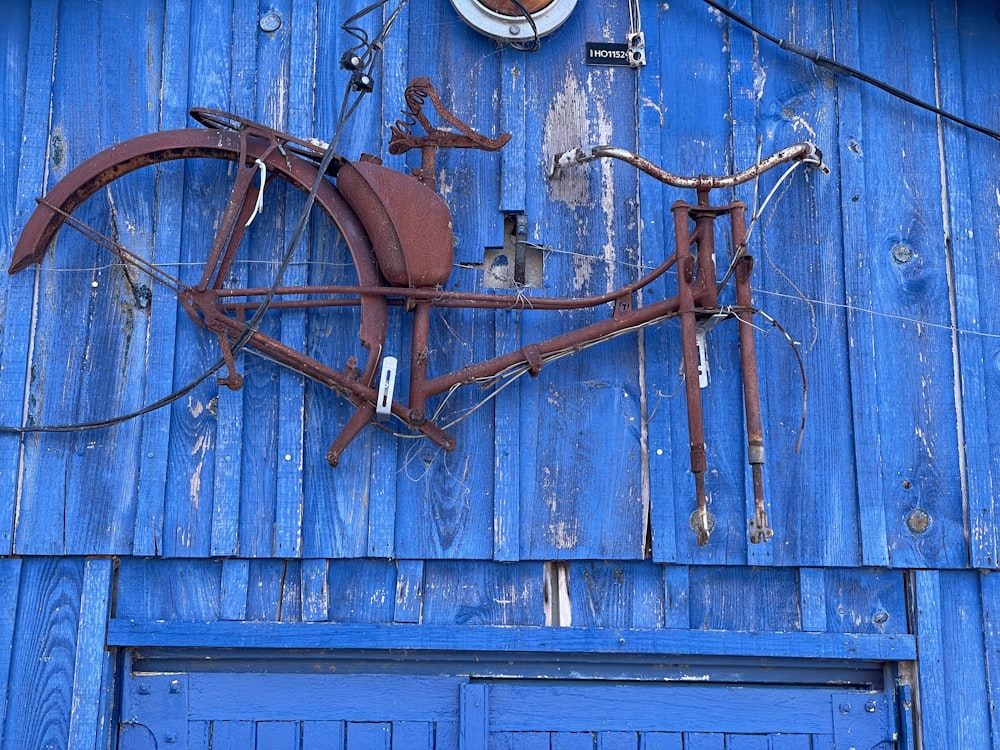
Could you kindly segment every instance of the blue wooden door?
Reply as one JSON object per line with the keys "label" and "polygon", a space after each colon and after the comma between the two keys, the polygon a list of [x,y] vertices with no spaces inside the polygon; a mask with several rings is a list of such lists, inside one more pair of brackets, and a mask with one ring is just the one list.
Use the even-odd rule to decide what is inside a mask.
{"label": "blue wooden door", "polygon": [[[225,657],[209,668],[174,672],[147,665],[132,667],[124,683],[118,738],[121,750],[168,747],[195,750],[306,750],[334,748],[338,750],[583,750],[833,750],[837,748],[887,749],[908,746],[900,738],[896,704],[890,688],[822,685],[822,675],[812,675],[815,684],[803,686],[767,684],[764,669],[747,667],[742,685],[713,681],[715,669],[693,669],[681,680],[562,678],[545,677],[544,665],[511,667],[512,677],[438,675],[440,665],[411,664],[401,670],[401,662],[369,663],[373,673],[337,672],[343,665],[304,658],[298,671],[274,671],[277,662],[265,659],[231,665]],[[287,657],[279,669],[289,670]]]}

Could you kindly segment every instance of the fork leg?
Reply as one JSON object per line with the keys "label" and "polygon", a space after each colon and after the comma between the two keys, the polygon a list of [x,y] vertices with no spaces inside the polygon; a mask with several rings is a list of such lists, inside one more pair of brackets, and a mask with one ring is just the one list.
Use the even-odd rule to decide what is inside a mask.
{"label": "fork leg", "polygon": [[754,335],[752,299],[749,280],[753,264],[752,256],[744,256],[738,260],[735,277],[739,324],[739,340],[748,444],[748,462],[751,467],[754,498],[754,515],[749,523],[751,543],[756,544],[769,540],[773,535],[773,531],[769,525],[765,507],[763,480],[764,449]]}

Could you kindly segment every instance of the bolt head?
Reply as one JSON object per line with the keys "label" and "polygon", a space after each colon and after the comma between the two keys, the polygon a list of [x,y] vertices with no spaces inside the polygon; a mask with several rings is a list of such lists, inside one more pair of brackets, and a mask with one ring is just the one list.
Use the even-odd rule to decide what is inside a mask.
{"label": "bolt head", "polygon": [[258,23],[260,30],[266,33],[273,33],[280,29],[282,24],[282,19],[279,13],[275,11],[270,11],[263,14],[260,18]]}

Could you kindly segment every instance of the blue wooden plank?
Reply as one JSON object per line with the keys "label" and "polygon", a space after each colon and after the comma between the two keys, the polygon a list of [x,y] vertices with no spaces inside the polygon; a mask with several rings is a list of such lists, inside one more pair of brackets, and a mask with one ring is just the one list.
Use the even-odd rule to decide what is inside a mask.
{"label": "blue wooden plank", "polygon": [[945,705],[949,742],[952,746],[980,750],[992,748],[991,735],[994,709],[990,701],[987,663],[988,659],[984,625],[984,607],[989,606],[988,590],[982,587],[980,574],[973,571],[943,571],[939,574],[940,588],[940,615],[946,700]]}
{"label": "blue wooden plank", "polygon": [[[536,420],[542,428],[522,431],[519,458],[533,492],[521,494],[522,559],[640,559],[643,553],[646,508],[642,494],[641,410],[637,336],[629,334],[543,368],[538,378],[525,384],[520,398],[524,421]],[[524,62],[526,110],[540,115],[526,120],[527,176],[539,186],[527,191],[527,214],[531,222],[531,237],[552,248],[545,256],[542,287],[537,294],[575,296],[604,292],[636,277],[638,254],[635,172],[596,164],[551,181],[544,179],[549,160],[558,152],[599,140],[634,147],[636,136],[635,108],[620,106],[622,91],[633,87],[633,71],[583,67],[582,56],[567,56],[566,49],[580,49],[595,34],[625,33],[623,16],[604,4],[581,5],[559,30],[558,43],[544,44]],[[607,316],[607,308],[552,315],[524,312],[521,321],[521,341],[525,344]]]}
{"label": "blue wooden plank", "polygon": [[[862,117],[862,90],[852,82],[837,80],[840,130],[841,136],[837,154],[842,187],[840,209],[844,240],[845,296],[851,345],[848,351],[852,385],[868,381],[874,369],[874,318],[864,291],[870,286],[866,229],[870,216],[864,197],[869,194],[869,182],[864,159],[865,148],[869,142]],[[852,387],[851,403],[853,412],[866,417],[853,420],[856,447],[853,463],[858,481],[859,525],[862,562],[867,565],[887,565],[889,561],[886,509],[878,492],[871,489],[870,480],[879,474],[878,427],[871,415],[876,414],[879,407],[877,394],[867,387]],[[843,3],[835,17],[835,33],[838,40],[838,59],[857,68],[861,63],[861,33],[857,8]],[[876,148],[877,137],[870,138],[871,147]]]}
{"label": "blue wooden plank", "polygon": [[[133,545],[134,555],[154,555],[162,552],[167,469],[171,423],[169,407],[150,413],[144,417],[140,453],[141,461]],[[188,4],[178,0],[171,0],[165,5],[163,38],[162,83],[159,128],[165,129],[183,126],[186,120],[187,101],[184,97],[188,72],[188,41],[190,29],[190,9]],[[146,403],[151,403],[169,394],[173,380],[165,374],[172,372],[176,325],[176,315],[161,314],[150,320],[149,337],[158,344],[150,348],[148,370],[161,375],[147,379]],[[172,212],[159,212],[155,224],[158,262],[169,264],[179,259],[179,224]],[[183,191],[181,170],[173,170],[160,176],[158,183],[158,196],[176,196]],[[156,310],[174,309],[176,303],[172,294],[164,285],[153,285],[152,307]]]}
{"label": "blue wooden plank", "polygon": [[[308,132],[311,121],[311,83],[309,74],[315,67],[313,56],[315,32],[312,15],[294,12],[293,1],[271,4],[268,11],[290,21],[273,33],[258,33],[259,51],[257,63],[258,77],[263,81],[258,108],[268,115],[267,119],[292,132]],[[277,460],[274,554],[285,557],[302,556],[303,491],[302,479],[305,415],[303,401],[305,378],[282,367],[277,376]],[[306,316],[304,311],[292,311],[291,315],[281,314],[280,337],[283,342],[299,350],[304,347],[306,334]],[[276,244],[282,258],[287,251],[302,207],[299,197],[295,196],[285,204],[284,238]],[[306,237],[294,251],[295,268],[290,270],[286,278],[289,283],[303,283],[305,279],[304,263],[308,258]],[[292,82],[288,87],[279,85],[285,81]]]}
{"label": "blue wooden plank", "polygon": [[232,620],[242,620],[246,618],[249,580],[249,564],[248,560],[227,559],[222,562],[222,579],[220,589],[220,595],[221,619]]}
{"label": "blue wooden plank", "polygon": [[551,744],[550,732],[538,731],[540,732],[495,732],[490,734],[488,750],[550,750]]}
{"label": "blue wooden plank", "polygon": [[211,750],[239,750],[243,748],[255,748],[255,727],[254,722],[245,720],[239,721],[211,721]]}
{"label": "blue wooden plank", "polygon": [[330,599],[329,614],[330,620],[340,623],[383,623],[392,621],[396,595],[396,567],[392,562],[379,560],[360,560],[356,561],[330,561],[329,580]]}
{"label": "blue wooden plank", "polygon": [[[335,436],[354,409],[324,386],[305,384],[306,423],[313,427],[305,433],[303,554],[308,557],[392,556],[394,500],[391,488],[395,480],[395,440],[375,430],[364,430],[345,453],[338,470],[331,470],[322,459]],[[399,34],[405,34],[407,12],[405,8],[385,53],[386,67],[377,74],[376,92],[360,105],[338,143],[338,151],[354,159],[362,152],[379,153],[382,135],[382,90],[389,80],[404,80],[405,71],[401,70]],[[357,344],[358,317],[356,311],[341,308],[331,313],[309,313],[306,353],[334,367],[345,367],[351,354],[362,354]],[[304,76],[315,80],[315,94],[311,97],[312,121],[304,135],[327,141],[333,138],[335,121],[348,75],[336,65],[321,64]],[[309,279],[314,284],[356,284],[344,246],[334,244],[334,238],[314,234]],[[315,24],[316,60],[338,60],[349,44],[355,42],[338,28],[348,11],[340,5],[328,4],[317,8]],[[299,96],[292,106],[304,106],[306,100]]]}
{"label": "blue wooden plank", "polygon": [[78,629],[84,563],[78,559],[35,558],[24,562],[22,568],[6,707],[6,718],[2,746],[6,750],[30,747],[66,747],[69,741],[70,715],[73,698],[74,661]]}
{"label": "blue wooden plank", "polygon": [[423,561],[407,561],[401,560],[397,561],[396,590],[394,621],[404,623],[419,623],[421,619],[422,603],[423,603],[424,567]]}
{"label": "blue wooden plank", "polygon": [[459,705],[459,734],[461,747],[471,750],[485,750],[489,745],[490,726],[489,719],[489,690],[487,685],[483,683],[468,683],[460,686]]}
{"label": "blue wooden plank", "polygon": [[72,699],[69,717],[68,747],[77,750],[99,748],[98,739],[103,736],[112,720],[113,685],[104,681],[110,656],[105,647],[105,632],[110,613],[112,562],[109,558],[88,559],[84,568],[73,672]]}
{"label": "blue wooden plank", "polygon": [[[710,468],[710,509],[716,525],[707,547],[698,547],[688,519],[695,506],[694,482],[691,475],[686,406],[680,368],[680,338],[678,325],[668,323],[647,328],[644,335],[654,559],[704,564],[745,561],[742,462],[739,446],[723,451],[717,447],[733,434],[732,425],[740,424],[737,371],[732,369],[728,345],[733,332],[722,330],[726,343],[712,341],[712,364],[720,369],[711,386],[704,392]],[[639,73],[642,100],[639,151],[668,170],[681,174],[724,173],[730,163],[728,45],[722,41],[726,25],[704,7],[671,5],[669,10],[660,6],[657,17],[644,13],[649,65]],[[644,179],[639,181],[643,224],[643,264],[650,269],[674,251],[673,223],[668,207],[676,200],[694,201],[694,195]],[[642,294],[645,303],[677,294],[676,274],[670,273]],[[677,49],[698,49],[697,55],[676,55]]]}
{"label": "blue wooden plank", "polygon": [[641,735],[640,740],[640,750],[683,750],[682,741],[682,735],[678,733],[652,732],[646,732]]}
{"label": "blue wooden plank", "polygon": [[392,727],[391,746],[393,750],[437,750],[435,740],[435,725],[429,722],[394,721]]}
{"label": "blue wooden plank", "polygon": [[545,622],[544,601],[543,566],[537,563],[526,563],[498,565],[476,562],[461,562],[429,561],[425,564],[424,582],[423,622],[430,624],[478,625],[483,624],[522,625],[540,625]]}
{"label": "blue wooden plank", "polygon": [[919,658],[918,673],[920,704],[920,732],[923,742],[932,746],[949,747],[952,736],[947,713],[948,700],[946,674],[944,634],[942,630],[942,612],[943,602],[941,594],[940,573],[936,571],[915,571],[914,576],[915,620],[914,631],[917,637]]}
{"label": "blue wooden plank", "polygon": [[713,733],[692,732],[683,734],[685,750],[724,750],[725,742],[725,737],[720,733]]}
{"label": "blue wooden plank", "polygon": [[[245,611],[246,582],[239,583],[237,566],[225,570],[225,582],[223,582],[223,562],[215,560],[186,561],[182,560],[153,561],[130,557],[122,557],[119,564],[116,588],[115,609],[117,615],[147,620],[194,621],[203,622],[240,615],[241,605]],[[243,602],[239,601],[241,587]]]}
{"label": "blue wooden plank", "polygon": [[[150,646],[292,648],[357,648],[359,643],[373,649],[474,650],[491,651],[607,653],[612,654],[710,655],[890,661],[913,661],[916,657],[914,636],[841,633],[758,632],[750,634],[721,630],[642,630],[603,628],[563,628],[532,626],[523,627],[479,625],[475,627],[442,625],[374,624],[342,619],[334,623],[206,622],[210,614],[195,621],[114,618],[109,625],[109,646]],[[356,609],[347,615],[358,618]]]}
{"label": "blue wooden plank", "polygon": [[905,580],[903,572],[890,570],[847,570],[829,570],[825,571],[826,593],[826,615],[827,629],[835,631],[878,633],[909,633]]}
{"label": "blue wooden plank", "polygon": [[251,559],[249,563],[247,594],[247,620],[279,621],[284,614],[284,602],[287,566],[289,562],[276,559]]}
{"label": "blue wooden plank", "polygon": [[3,700],[0,704],[0,726],[6,726],[6,709],[10,687],[11,666],[13,656],[18,594],[22,561],[16,558],[5,558],[0,563],[0,596],[5,603],[0,612],[0,692]]}
{"label": "blue wooden plank", "polygon": [[308,622],[317,621],[324,621],[328,619],[329,605],[328,561],[324,560],[304,560],[301,565],[302,621]]}
{"label": "blue wooden plank", "polygon": [[[1000,576],[983,573],[979,573],[980,580],[982,611],[982,628],[984,643],[985,668],[987,673],[985,696],[994,707],[1000,698]],[[991,719],[990,734],[993,748],[1000,747],[1000,723],[993,715]]]}
{"label": "blue wooden plank", "polygon": [[826,587],[823,570],[816,568],[802,568],[798,570],[799,586],[799,605],[802,630],[822,632],[827,630]]}
{"label": "blue wooden plank", "polygon": [[304,723],[302,734],[302,750],[325,750],[330,747],[339,748],[343,747],[345,728],[343,721],[311,721]]}
{"label": "blue wooden plank", "polygon": [[[776,543],[749,547],[750,562],[761,564],[755,557],[769,549],[776,564],[851,565],[858,560],[856,483],[852,471],[854,446],[843,406],[850,400],[850,375],[846,360],[847,322],[839,307],[844,297],[841,223],[827,220],[840,201],[838,180],[810,168],[800,167],[757,219],[753,219],[783,169],[779,169],[735,192],[747,205],[752,231],[748,252],[756,259],[752,278],[755,305],[780,323],[798,344],[795,350],[764,318],[756,318],[764,334],[756,336],[766,452],[765,486]],[[829,74],[770,44],[760,43],[748,30],[731,25],[733,56],[734,167],[742,167],[783,147],[801,140],[811,140],[836,164],[838,106]],[[765,3],[756,3],[752,20],[776,35],[833,56],[834,30],[830,24],[831,12],[826,4],[813,4],[796,14],[783,13]],[[797,452],[803,395],[798,356],[805,366],[808,403],[801,452]],[[835,477],[828,469],[833,465],[845,467]]]}
{"label": "blue wooden plank", "polygon": [[[405,558],[441,558],[488,559],[494,554],[494,502],[496,461],[493,440],[483,441],[482,435],[494,435],[496,428],[490,405],[471,411],[488,392],[475,386],[429,401],[428,412],[437,423],[446,425],[457,441],[457,448],[448,454],[421,440],[412,446],[402,446],[396,483],[396,555]],[[422,70],[431,77],[446,107],[475,128],[491,135],[500,127],[500,96],[475,96],[483,80],[498,81],[500,55],[483,53],[484,39],[464,25],[450,6],[429,3],[422,7],[418,21],[410,20],[409,73]],[[437,158],[437,189],[451,207],[456,263],[446,287],[481,291],[481,271],[463,266],[482,262],[484,245],[493,243],[501,225],[498,170],[502,156],[468,149],[442,149]],[[471,310],[451,309],[432,312],[429,361],[431,376],[492,356],[496,340],[493,315]],[[436,45],[426,45],[423,27],[435,28]],[[409,378],[409,351],[401,363],[400,377]],[[418,154],[412,153],[406,158],[416,167]],[[455,59],[469,60],[469,65],[453,65]],[[440,124],[438,116],[428,116]]]}
{"label": "blue wooden plank", "polygon": [[[877,452],[878,474],[859,477],[860,491],[872,493],[885,508],[890,559],[895,566],[963,566],[966,561],[957,430],[952,320],[953,290],[949,288],[948,257],[939,239],[944,235],[937,128],[933,117],[877,92],[863,92],[860,100],[865,132],[864,165],[869,185],[879,183],[879,200],[868,202],[865,257],[861,271],[847,275],[853,305],[879,314],[851,332],[853,340],[866,339],[875,358],[866,372],[855,372],[853,393],[870,390],[879,404],[873,412],[854,410],[878,440],[860,443]],[[931,12],[906,3],[877,9],[859,9],[860,59],[867,72],[884,78],[926,100],[933,100],[935,80],[930,66],[908,66],[909,59],[932,58]],[[884,55],[878,39],[889,34],[908,41]]]}
{"label": "blue wooden plank", "polygon": [[390,750],[391,734],[391,724],[387,722],[383,723],[363,723],[349,722],[346,726],[346,737],[345,750],[365,750],[369,748],[373,750]]}
{"label": "blue wooden plank", "polygon": [[661,627],[664,621],[664,591],[661,572],[658,568],[634,563],[601,564],[593,563],[577,563],[569,565],[569,598],[572,605],[572,621],[574,626],[589,627],[621,627],[652,628]]}
{"label": "blue wooden plank", "polygon": [[459,709],[460,686],[466,682],[462,678],[401,675],[269,674],[192,673],[188,677],[188,720],[212,720],[216,719],[266,721],[308,721],[334,718],[350,722],[375,722],[398,721],[431,722],[439,720],[453,720]]}
{"label": "blue wooden plank", "polygon": [[797,630],[799,625],[798,588],[794,569],[757,569],[730,567],[694,568],[690,570],[690,621],[692,626],[725,631],[734,630],[738,631],[755,630],[776,632]]}
{"label": "blue wooden plank", "polygon": [[[1000,222],[1000,207],[993,196],[978,187],[989,184],[995,171],[995,142],[947,123],[941,129],[944,147],[950,241],[961,383],[962,426],[969,511],[969,543],[973,568],[995,568],[1000,566],[1000,516],[995,489],[1000,479],[1000,425],[994,404],[1000,391],[1000,361],[996,344],[1000,321],[992,298],[990,279],[995,279],[1000,269],[991,248],[993,228]],[[996,111],[1000,86],[996,67],[989,64],[990,51],[1000,45],[1000,25],[990,18],[989,8],[982,4],[967,4],[953,8],[935,8],[936,42],[940,51],[935,60],[943,108],[981,122],[990,122],[989,111]]]}
{"label": "blue wooden plank", "polygon": [[689,569],[685,566],[676,566],[669,565],[663,566],[665,627],[674,628],[687,628],[690,624],[689,589],[690,585]]}
{"label": "blue wooden plank", "polygon": [[[5,292],[4,342],[0,354],[3,358],[3,424],[20,425],[30,418],[29,346],[35,334],[32,309],[37,280],[29,272],[10,280]],[[57,9],[51,6],[31,15],[29,21],[25,91],[51,92],[55,74]],[[49,142],[47,138],[22,138],[17,175],[17,200],[15,215],[19,225],[26,220],[34,206],[32,198],[44,192],[48,181]],[[34,479],[29,467],[26,475],[19,476],[22,457],[21,440],[4,435],[3,473],[5,505],[3,536],[5,549],[9,552],[14,543],[15,512],[31,518],[31,501],[23,508],[19,502],[24,481]],[[51,127],[52,99],[50,94],[25,97],[22,132],[48,134]],[[26,550],[61,552],[62,540],[53,538],[56,530],[50,519],[62,517],[60,511],[46,516],[51,521],[36,534],[31,520],[25,525],[23,542]],[[22,440],[27,451],[38,442],[38,437],[29,436]]]}
{"label": "blue wooden plank", "polygon": [[[13,8],[10,21],[3,29],[3,47],[10,51],[9,63],[0,74],[0,82],[9,94],[0,121],[0,174],[17,176],[3,180],[3,207],[0,211],[0,265],[8,265],[15,239],[33,205],[30,197],[39,194],[43,179],[46,144],[44,139],[21,139],[22,126],[26,131],[43,132],[48,124],[50,96],[26,96],[24,92],[48,90],[52,76],[55,12],[30,14],[27,5]],[[0,279],[0,370],[5,374],[0,383],[0,424],[7,426],[21,425],[24,414],[28,353],[31,332],[31,304],[34,282],[30,274]],[[12,549],[17,504],[21,441],[17,434],[0,434],[0,545],[0,551],[8,555]]]}
{"label": "blue wooden plank", "polygon": [[[160,553],[169,556],[203,556],[211,553],[216,459],[215,449],[217,420],[212,414],[219,387],[210,379],[172,406],[164,503],[164,533]],[[183,107],[196,104],[246,113],[252,112],[239,88],[253,84],[239,73],[251,59],[239,35],[245,24],[232,24],[234,5],[230,2],[207,6],[190,7],[187,46],[181,48],[188,56]],[[213,342],[204,332],[182,319],[175,331],[173,357],[173,386],[184,384],[203,373],[218,355]],[[181,225],[178,260],[182,263],[204,263],[207,239],[205,227],[214,221],[202,214],[215,210],[206,202],[185,202]],[[231,183],[224,174],[199,171],[184,174],[182,185],[185,192],[210,196],[227,196]],[[225,483],[218,517],[217,542],[220,548],[232,546],[232,496],[235,486]],[[234,475],[227,470],[221,481],[235,480]],[[232,29],[221,35],[219,29]]]}
{"label": "blue wooden plank", "polygon": [[598,750],[635,750],[638,742],[638,734],[631,732],[601,732],[596,735],[596,746]]}
{"label": "blue wooden plank", "polygon": [[549,735],[549,747],[553,750],[593,750],[598,739],[592,732],[554,732]]}
{"label": "blue wooden plank", "polygon": [[256,724],[255,748],[293,748],[299,746],[299,722],[283,721],[261,721]]}
{"label": "blue wooden plank", "polygon": [[[490,684],[489,701],[490,726],[498,731],[527,731],[545,728],[551,731],[692,731],[761,734],[776,732],[828,732],[832,725],[829,690],[797,691],[770,688],[687,685],[682,687],[650,684],[580,685],[567,682],[553,685],[521,685],[498,682]],[[762,712],[759,707],[769,704],[782,706],[782,710]],[[707,705],[717,706],[710,714],[702,709]],[[617,707],[613,714],[606,711],[608,704]]]}

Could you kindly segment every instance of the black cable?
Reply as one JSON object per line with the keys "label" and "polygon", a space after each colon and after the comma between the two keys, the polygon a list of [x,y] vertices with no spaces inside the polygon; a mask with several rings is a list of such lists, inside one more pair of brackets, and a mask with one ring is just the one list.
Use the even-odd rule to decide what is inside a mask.
{"label": "black cable", "polygon": [[715,0],[703,0],[710,6],[747,29],[771,42],[780,48],[810,60],[815,64],[845,77],[855,78],[915,106],[931,112],[943,118],[1000,141],[1000,132],[975,123],[955,115],[934,105],[919,99],[904,91],[860,71],[812,50],[769,34]]}
{"label": "black cable", "polygon": [[531,14],[519,0],[509,0],[524,17],[527,21],[532,31],[533,37],[530,43],[511,42],[511,46],[515,49],[526,52],[531,53],[537,52],[540,47],[540,42],[536,24]]}

